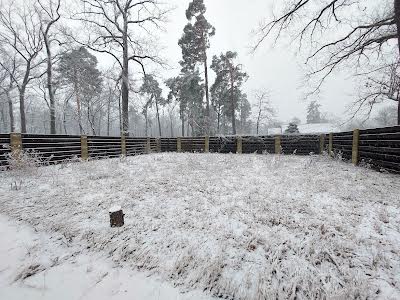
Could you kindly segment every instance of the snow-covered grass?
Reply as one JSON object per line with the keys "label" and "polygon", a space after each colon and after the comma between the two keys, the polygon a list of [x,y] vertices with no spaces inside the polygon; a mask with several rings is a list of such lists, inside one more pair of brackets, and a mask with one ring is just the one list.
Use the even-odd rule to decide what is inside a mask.
{"label": "snow-covered grass", "polygon": [[91,250],[84,250],[78,245],[67,244],[64,237],[60,234],[36,232],[29,226],[0,216],[0,300],[21,300],[25,299],[34,300],[73,300],[77,299],[94,300],[113,300],[122,299],[139,300],[143,299],[150,300],[206,300],[211,298],[204,295],[199,291],[181,294],[179,290],[173,287],[167,282],[147,277],[143,274],[133,270],[117,268],[113,262],[106,258],[104,253],[87,253]]}
{"label": "snow-covered grass", "polygon": [[[215,296],[237,299],[303,299],[332,297],[347,298],[372,298],[399,299],[400,292],[400,181],[398,176],[380,173],[323,157],[314,156],[306,157],[265,155],[180,154],[163,154],[44,167],[22,176],[20,188],[11,190],[10,184],[16,180],[12,173],[0,173],[0,213],[30,223],[36,230],[63,235],[66,244],[95,253],[106,253],[120,268],[142,270],[148,275],[156,274],[163,279],[179,286],[180,290],[202,289]],[[108,209],[115,205],[121,205],[125,214],[125,227],[117,229],[109,228]]]}

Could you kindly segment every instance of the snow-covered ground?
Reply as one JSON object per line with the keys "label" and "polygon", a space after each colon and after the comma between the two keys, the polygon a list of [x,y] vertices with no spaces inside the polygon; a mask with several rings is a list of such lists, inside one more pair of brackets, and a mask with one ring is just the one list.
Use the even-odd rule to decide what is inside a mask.
{"label": "snow-covered ground", "polygon": [[101,252],[97,253],[90,252],[79,246],[66,243],[65,238],[60,234],[37,232],[20,222],[13,221],[0,215],[0,299],[9,300],[44,300],[63,299],[67,300],[82,299],[105,300],[129,299],[136,300],[148,299],[153,300],[201,300],[212,299],[199,292],[191,292],[183,294],[169,283],[160,281],[155,278],[148,278],[142,273],[125,268],[119,268]]}
{"label": "snow-covered ground", "polygon": [[[24,262],[53,274],[53,278],[63,278],[64,268],[84,273],[89,278],[76,283],[81,291],[101,280],[104,273],[111,282],[96,291],[101,295],[114,292],[113,283],[123,282],[120,292],[130,285],[128,275],[137,270],[143,275],[175,285],[181,291],[204,290],[204,297],[210,295],[235,299],[258,299],[363,298],[400,299],[400,178],[395,175],[384,174],[319,156],[304,157],[265,155],[203,154],[169,154],[157,154],[121,159],[106,160],[47,167],[21,172],[0,173],[0,212],[12,219],[30,224],[39,235],[47,237],[34,248],[19,246]],[[22,296],[27,285],[40,291],[50,283],[41,273],[24,280],[16,274],[26,274],[18,270],[5,290]],[[114,205],[122,205],[125,215],[125,226],[119,229],[109,228],[108,209]],[[36,262],[34,251],[48,251],[51,255],[43,262]],[[104,259],[98,270],[91,260]],[[51,295],[63,294],[65,288],[61,287]],[[60,251],[74,254],[65,260]],[[54,257],[59,257],[52,268]]]}

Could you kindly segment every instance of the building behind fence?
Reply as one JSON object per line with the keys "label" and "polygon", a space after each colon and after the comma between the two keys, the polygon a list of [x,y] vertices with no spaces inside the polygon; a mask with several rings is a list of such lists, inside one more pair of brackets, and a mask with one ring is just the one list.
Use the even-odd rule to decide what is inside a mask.
{"label": "building behind fence", "polygon": [[285,135],[261,136],[195,137],[161,138],[119,137],[78,136],[64,135],[40,135],[12,133],[8,134],[0,134],[0,160],[0,166],[7,167],[7,157],[14,151],[22,150],[34,152],[50,163],[57,163],[68,159],[79,158],[85,159],[94,158],[111,158],[123,155],[129,156],[157,152],[203,152],[226,153],[266,153],[303,155],[327,153],[332,156],[339,156],[346,160],[352,161],[356,165],[361,162],[374,168],[400,174],[400,126],[372,129],[317,135]]}

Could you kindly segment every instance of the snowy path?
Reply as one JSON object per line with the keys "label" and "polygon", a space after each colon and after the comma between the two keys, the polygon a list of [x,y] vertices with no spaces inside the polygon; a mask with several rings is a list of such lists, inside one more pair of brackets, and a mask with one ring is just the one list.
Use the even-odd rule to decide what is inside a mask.
{"label": "snowy path", "polygon": [[[204,290],[211,295],[233,299],[301,299],[330,298],[348,299],[357,298],[400,299],[400,176],[385,174],[322,157],[311,157],[260,155],[241,155],[170,153],[47,167],[17,173],[0,173],[0,213],[31,224],[36,231],[49,233],[51,237],[61,236],[66,247],[84,251],[90,257],[110,257],[114,264],[124,270],[138,270],[175,285],[186,291],[195,289]],[[126,215],[126,225],[120,229],[109,228],[108,209],[114,205],[121,205]],[[105,267],[93,273],[96,281]],[[84,259],[74,265],[87,265]]]}
{"label": "snowy path", "polygon": [[14,222],[3,216],[0,216],[0,299],[8,300],[41,299],[76,300],[80,299],[107,300],[127,299],[132,300],[140,300],[144,299],[155,300],[187,300],[191,299],[202,300],[212,299],[198,292],[193,292],[182,294],[176,288],[153,278],[149,278],[138,272],[115,266],[112,262],[98,254],[86,253],[77,247],[65,246],[61,237],[50,236],[43,233],[36,232],[31,228],[23,224]]}

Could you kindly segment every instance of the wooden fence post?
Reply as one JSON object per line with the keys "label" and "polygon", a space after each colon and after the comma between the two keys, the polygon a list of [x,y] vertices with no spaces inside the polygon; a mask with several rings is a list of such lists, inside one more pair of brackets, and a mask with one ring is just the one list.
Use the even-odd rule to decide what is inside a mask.
{"label": "wooden fence post", "polygon": [[333,157],[333,133],[330,133],[329,136],[329,147],[328,149],[330,158],[331,157]]}
{"label": "wooden fence post", "polygon": [[320,154],[323,154],[325,149],[325,134],[321,134],[320,137]]}
{"label": "wooden fence post", "polygon": [[149,154],[151,153],[151,140],[148,136],[147,138],[146,145],[146,153]]}
{"label": "wooden fence post", "polygon": [[275,154],[281,154],[281,136],[277,135],[279,136],[275,136]]}
{"label": "wooden fence post", "polygon": [[359,129],[355,129],[353,132],[353,136],[352,151],[352,162],[354,165],[358,165],[359,161],[359,143],[360,131]]}
{"label": "wooden fence post", "polygon": [[88,160],[89,155],[88,150],[88,139],[86,135],[81,135],[81,158],[84,160]]}
{"label": "wooden fence post", "polygon": [[161,138],[157,138],[156,141],[156,151],[160,153],[161,151]]}
{"label": "wooden fence post", "polygon": [[205,150],[204,148],[205,153],[209,153],[209,136],[205,136]]}
{"label": "wooden fence post", "polygon": [[241,136],[238,136],[237,139],[237,154],[242,154],[243,152],[243,140]]}
{"label": "wooden fence post", "polygon": [[124,134],[122,131],[121,136],[121,151],[122,155],[127,156],[126,140],[125,132]]}
{"label": "wooden fence post", "polygon": [[177,150],[178,154],[180,152],[182,152],[182,149],[181,144],[182,146],[181,141],[181,137],[177,137]]}
{"label": "wooden fence post", "polygon": [[11,133],[10,136],[10,140],[11,154],[14,159],[18,159],[19,155],[20,157],[20,153],[22,150],[22,135],[19,133]]}

